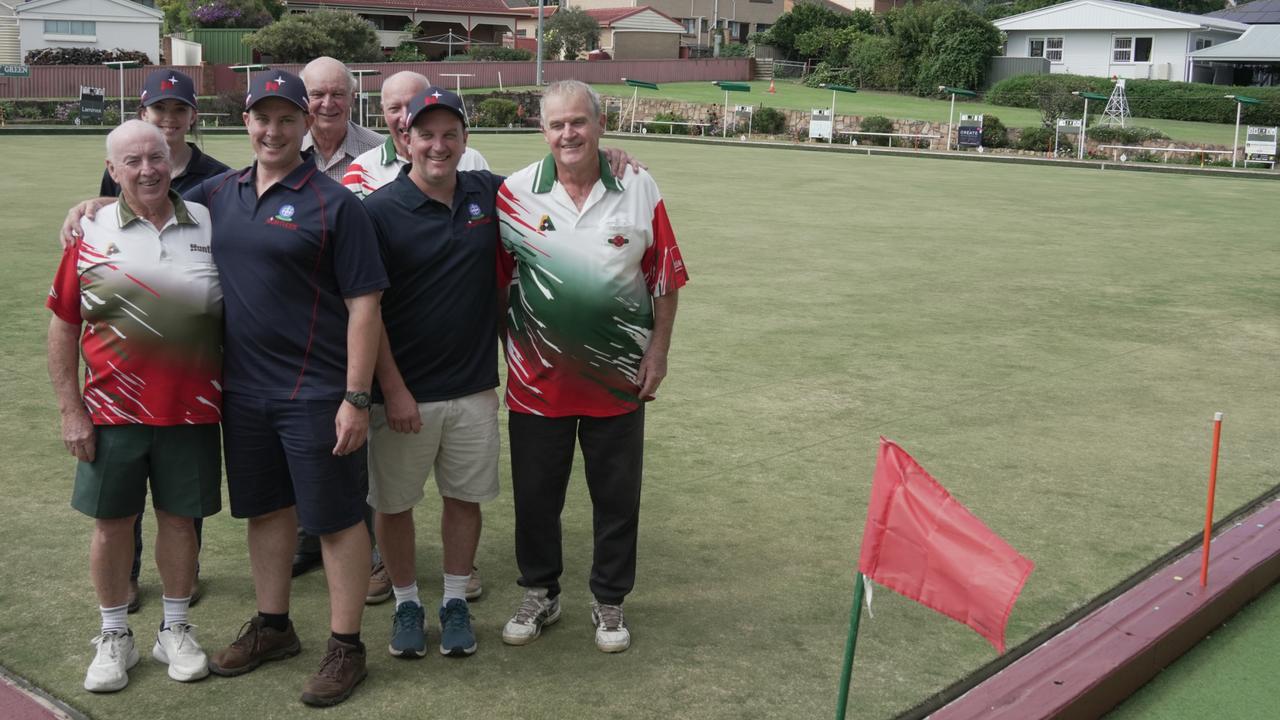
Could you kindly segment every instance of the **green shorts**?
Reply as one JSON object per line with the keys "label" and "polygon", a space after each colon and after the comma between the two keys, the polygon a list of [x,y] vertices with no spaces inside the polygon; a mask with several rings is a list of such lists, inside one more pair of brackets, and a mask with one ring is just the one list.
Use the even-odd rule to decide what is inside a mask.
{"label": "green shorts", "polygon": [[207,517],[221,510],[221,462],[219,426],[215,424],[169,426],[126,425],[100,426],[95,427],[96,456],[92,463],[80,462],[77,469],[71,506],[90,517],[105,519],[135,516],[144,510],[149,479],[154,508],[183,517]]}

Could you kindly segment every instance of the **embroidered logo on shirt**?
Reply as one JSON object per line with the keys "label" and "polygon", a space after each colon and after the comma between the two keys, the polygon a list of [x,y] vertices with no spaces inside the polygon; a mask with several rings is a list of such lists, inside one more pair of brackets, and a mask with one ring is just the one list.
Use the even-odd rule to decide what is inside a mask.
{"label": "embroidered logo on shirt", "polygon": [[473,202],[469,206],[469,212],[472,219],[477,219],[482,218],[484,214],[481,208],[478,204]]}
{"label": "embroidered logo on shirt", "polygon": [[290,204],[284,204],[279,209],[275,216],[267,219],[266,224],[278,226],[291,230],[297,230],[297,224],[292,221],[296,211],[295,207]]}
{"label": "embroidered logo on shirt", "polygon": [[110,243],[106,250],[106,255],[114,255],[119,253],[120,251],[118,247],[114,243]]}
{"label": "embroidered logo on shirt", "polygon": [[538,228],[541,232],[551,231],[555,231],[555,227],[552,222],[549,216],[544,214],[541,217]]}
{"label": "embroidered logo on shirt", "polygon": [[195,253],[200,253],[211,254],[211,247],[207,245],[201,245],[193,243],[189,245],[189,251]]}
{"label": "embroidered logo on shirt", "polygon": [[607,239],[606,242],[615,247],[616,248],[620,248],[629,243],[629,239],[624,236],[619,234]]}

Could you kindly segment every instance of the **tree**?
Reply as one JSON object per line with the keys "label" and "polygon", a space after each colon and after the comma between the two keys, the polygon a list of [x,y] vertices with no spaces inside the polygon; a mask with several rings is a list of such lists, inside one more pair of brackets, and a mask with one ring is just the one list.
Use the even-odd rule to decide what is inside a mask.
{"label": "tree", "polygon": [[595,45],[599,39],[600,27],[597,21],[581,8],[561,8],[544,21],[544,50],[549,57],[562,57],[573,60],[581,52]]}
{"label": "tree", "polygon": [[377,35],[372,24],[350,12],[320,11],[312,13],[290,15],[245,37],[243,41],[254,50],[272,57],[272,62],[291,63],[304,63],[323,55],[331,56],[343,62],[369,62],[381,60],[382,54]]}
{"label": "tree", "polygon": [[920,59],[920,69],[916,89],[922,93],[932,93],[940,84],[973,89],[981,86],[989,58],[999,53],[1003,43],[1000,31],[989,21],[962,5],[950,5],[934,22],[929,41]]}
{"label": "tree", "polygon": [[268,25],[283,15],[284,5],[276,0],[159,0],[156,7],[164,12],[166,26],[173,31],[197,28],[260,28]]}
{"label": "tree", "polygon": [[879,23],[875,16],[864,10],[856,10],[851,13],[836,12],[823,3],[805,3],[795,3],[792,10],[779,16],[778,21],[758,38],[758,43],[771,45],[783,52],[787,59],[812,59],[823,53],[813,53],[814,49],[820,46],[820,37],[814,36],[801,40],[807,34],[816,33],[820,36],[825,31],[836,31],[852,27],[864,32],[871,32]]}

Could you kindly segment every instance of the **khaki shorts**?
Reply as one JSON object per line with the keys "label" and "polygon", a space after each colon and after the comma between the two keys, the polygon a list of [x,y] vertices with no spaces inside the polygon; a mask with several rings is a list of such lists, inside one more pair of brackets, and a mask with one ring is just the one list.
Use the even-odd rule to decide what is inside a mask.
{"label": "khaki shorts", "polygon": [[397,433],[388,426],[385,405],[376,404],[371,407],[369,446],[369,504],[380,513],[395,514],[411,509],[423,499],[426,480],[433,470],[440,496],[468,502],[486,502],[498,496],[498,463],[499,445],[497,393],[493,389],[451,400],[418,404],[423,426],[419,433]]}

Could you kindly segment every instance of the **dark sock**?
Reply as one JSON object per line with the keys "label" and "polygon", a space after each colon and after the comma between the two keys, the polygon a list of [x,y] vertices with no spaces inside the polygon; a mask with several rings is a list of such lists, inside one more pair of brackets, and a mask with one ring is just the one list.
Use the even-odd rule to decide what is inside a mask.
{"label": "dark sock", "polygon": [[288,612],[279,614],[269,613],[264,613],[259,611],[258,615],[262,620],[262,626],[282,632],[287,631],[289,624],[289,616]]}
{"label": "dark sock", "polygon": [[360,633],[344,634],[342,633],[332,632],[331,636],[335,639],[343,643],[356,646],[362,653],[365,649],[365,648],[360,638]]}

